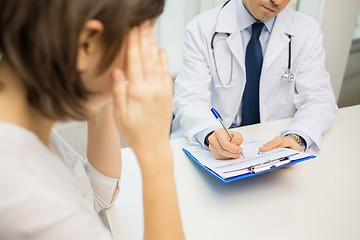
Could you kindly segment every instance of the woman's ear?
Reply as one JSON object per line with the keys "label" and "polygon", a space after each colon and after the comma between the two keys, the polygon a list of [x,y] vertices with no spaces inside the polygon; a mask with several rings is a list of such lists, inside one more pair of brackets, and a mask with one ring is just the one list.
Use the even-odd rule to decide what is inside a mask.
{"label": "woman's ear", "polygon": [[82,72],[88,69],[90,65],[91,59],[95,52],[102,48],[100,48],[100,36],[102,35],[104,27],[102,23],[100,21],[96,20],[90,20],[88,21],[87,21],[82,30],[80,34],[78,46],[77,61],[76,65],[78,72]]}

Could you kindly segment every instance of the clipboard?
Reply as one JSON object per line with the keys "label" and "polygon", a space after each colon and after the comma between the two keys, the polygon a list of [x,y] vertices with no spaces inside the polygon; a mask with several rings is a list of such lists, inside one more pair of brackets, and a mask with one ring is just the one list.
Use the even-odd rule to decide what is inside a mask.
{"label": "clipboard", "polygon": [[[287,156],[285,155],[279,158],[265,158],[261,163],[250,165],[246,167],[241,168],[237,168],[235,163],[232,168],[235,173],[235,176],[228,177],[224,177],[213,167],[207,166],[209,165],[204,164],[204,161],[199,161],[187,148],[182,148],[185,154],[193,161],[200,166],[200,167],[211,175],[224,183],[227,183],[242,179],[259,175],[265,173],[273,171],[293,165],[307,160],[317,157],[314,155],[298,152],[300,157],[296,159],[296,156],[291,156],[297,154],[291,154]],[[296,150],[291,150],[294,152]],[[221,161],[226,161],[225,159]],[[229,170],[231,171],[231,167]]]}

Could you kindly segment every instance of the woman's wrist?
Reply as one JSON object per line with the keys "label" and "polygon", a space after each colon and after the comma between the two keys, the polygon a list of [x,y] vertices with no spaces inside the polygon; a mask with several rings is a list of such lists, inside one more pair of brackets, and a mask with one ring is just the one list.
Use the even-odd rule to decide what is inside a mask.
{"label": "woman's wrist", "polygon": [[160,143],[158,141],[157,144],[148,145],[142,148],[138,148],[134,151],[139,163],[141,169],[143,173],[143,175],[147,173],[151,174],[153,172],[157,173],[167,171],[173,171],[173,158],[172,153],[169,142]]}

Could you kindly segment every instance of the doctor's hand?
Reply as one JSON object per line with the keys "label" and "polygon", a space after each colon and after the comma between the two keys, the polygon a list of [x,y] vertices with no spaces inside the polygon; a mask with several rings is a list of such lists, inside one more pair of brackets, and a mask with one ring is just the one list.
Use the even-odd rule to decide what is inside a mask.
{"label": "doctor's hand", "polygon": [[243,143],[243,138],[241,134],[237,132],[234,132],[230,130],[229,131],[233,138],[230,141],[230,138],[226,131],[222,128],[220,128],[209,134],[207,138],[210,150],[213,156],[217,159],[221,160],[238,158],[241,154],[243,149],[239,146]]}
{"label": "doctor's hand", "polygon": [[280,136],[277,137],[267,143],[262,147],[259,149],[262,153],[263,152],[269,151],[275,148],[290,148],[301,152],[302,151],[302,147],[299,144],[295,137],[291,135],[289,135],[284,137]]}

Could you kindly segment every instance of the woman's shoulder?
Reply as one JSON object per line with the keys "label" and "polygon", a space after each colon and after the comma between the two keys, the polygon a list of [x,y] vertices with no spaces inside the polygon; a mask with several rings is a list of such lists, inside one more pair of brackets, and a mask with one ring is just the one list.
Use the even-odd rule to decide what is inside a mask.
{"label": "woman's shoulder", "polygon": [[13,164],[8,164],[7,168],[8,172],[0,171],[0,194],[1,198],[0,205],[0,212],[1,216],[0,221],[0,239],[19,239],[23,236],[27,236],[30,239],[82,239],[83,235],[90,231],[97,229],[97,233],[107,234],[103,228],[92,206],[83,200],[83,196],[74,189],[72,189],[60,179],[55,176],[50,177],[49,174],[40,171],[36,172],[29,171],[28,166],[16,166]]}
{"label": "woman's shoulder", "polygon": [[[1,166],[0,171],[0,212],[1,216],[0,221],[0,239],[15,239],[20,237],[26,235],[34,239],[46,239],[46,235],[49,239],[59,233],[58,239],[67,239],[66,230],[75,230],[70,228],[78,226],[87,229],[85,222],[89,220],[94,229],[101,228],[101,224],[97,219],[96,213],[93,206],[89,201],[85,200],[86,196],[81,192],[72,179],[72,172],[67,170],[65,164],[55,156],[56,155],[39,142],[37,141],[35,136],[25,130],[6,124],[0,123],[0,140],[1,144],[0,149],[1,155],[0,162]],[[7,137],[4,133],[13,132],[13,137]]]}
{"label": "woman's shoulder", "polygon": [[[1,155],[0,160],[0,195],[7,196],[19,194],[25,195],[26,192],[30,196],[39,193],[52,192],[52,194],[65,195],[77,194],[80,191],[74,186],[76,182],[72,172],[65,163],[61,161],[56,154],[44,145],[35,134],[25,129],[5,123],[0,122],[0,151]],[[7,135],[11,132],[11,136]]]}

